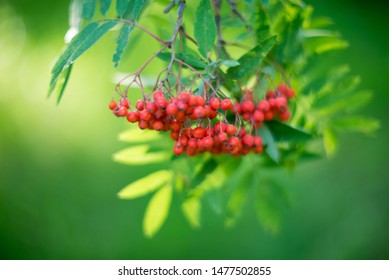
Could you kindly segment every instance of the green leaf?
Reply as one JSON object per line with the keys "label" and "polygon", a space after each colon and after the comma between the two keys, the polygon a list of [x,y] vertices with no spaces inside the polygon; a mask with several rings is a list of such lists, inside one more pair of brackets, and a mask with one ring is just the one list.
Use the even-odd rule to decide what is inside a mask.
{"label": "green leaf", "polygon": [[334,131],[329,128],[323,132],[323,142],[325,150],[326,153],[328,157],[330,157],[334,155],[336,151],[337,147],[337,138],[334,132]]}
{"label": "green leaf", "polygon": [[124,164],[131,165],[143,165],[157,163],[166,161],[171,157],[171,153],[166,151],[152,152],[148,152],[150,147],[147,145],[138,145],[140,146],[131,147],[120,151],[114,154],[113,157],[114,161]]}
{"label": "green leaf", "polygon": [[379,121],[375,119],[362,117],[358,116],[351,116],[347,117],[337,118],[332,121],[331,124],[333,128],[341,131],[356,132],[367,134],[371,134],[375,132],[380,126],[380,125]]}
{"label": "green leaf", "polygon": [[[193,54],[183,53],[180,52],[175,54],[176,57],[196,69],[204,69],[208,66],[207,65],[203,60]],[[162,52],[158,54],[157,57],[166,62],[170,62],[171,60],[171,53],[169,52]],[[186,67],[185,65],[182,66]]]}
{"label": "green leaf", "polygon": [[200,218],[201,210],[201,203],[199,198],[197,197],[191,197],[187,199],[186,199],[182,205],[182,210],[185,217],[189,223],[193,228],[199,228],[201,224]]}
{"label": "green leaf", "polygon": [[157,131],[135,129],[131,128],[119,134],[119,140],[124,142],[131,143],[142,143],[156,141],[161,141],[162,137],[161,133],[155,132]]}
{"label": "green leaf", "polygon": [[141,12],[143,7],[144,7],[145,1],[146,0],[130,0],[125,11],[123,15],[123,18],[133,22],[137,21],[138,17]]}
{"label": "green leaf", "polygon": [[121,56],[128,42],[131,31],[133,30],[133,26],[131,25],[124,25],[121,29],[119,35],[117,39],[117,45],[115,54],[113,55],[113,59],[114,67],[117,67],[119,63]]}
{"label": "green leaf", "polygon": [[237,59],[240,64],[239,66],[229,68],[227,72],[227,76],[232,79],[240,79],[251,74],[262,62],[263,60],[268,54],[275,44],[277,37],[273,36],[263,41],[257,46],[245,54],[241,58]]}
{"label": "green leaf", "polygon": [[117,194],[120,199],[132,199],[140,197],[148,194],[154,191],[167,182],[171,180],[173,175],[171,171],[165,170],[161,170],[150,174],[130,184],[125,187]]}
{"label": "green leaf", "polygon": [[72,67],[74,65],[70,65],[62,71],[59,77],[58,81],[56,85],[57,91],[57,102],[59,103],[62,97],[67,84],[71,73]]}
{"label": "green leaf", "polygon": [[298,142],[307,141],[313,138],[312,137],[312,136],[309,132],[302,129],[293,127],[287,124],[277,121],[269,121],[268,123],[267,121],[267,126],[271,132],[275,140],[281,142]]}
{"label": "green leaf", "polygon": [[263,143],[266,147],[266,151],[270,158],[277,163],[278,163],[280,158],[280,154],[274,138],[271,131],[270,130],[266,124],[264,124],[258,129],[258,133],[261,138],[262,138],[263,142]]}
{"label": "green leaf", "polygon": [[194,24],[194,35],[196,40],[198,44],[200,53],[205,57],[207,57],[208,52],[213,48],[214,42],[216,38],[216,25],[211,5],[210,0],[201,0],[197,8],[196,12],[196,16]]}
{"label": "green leaf", "polygon": [[160,229],[164,223],[168,215],[172,199],[172,186],[167,182],[160,190],[158,190],[151,199],[146,209],[146,210],[143,222],[143,231],[146,237],[152,238]]}
{"label": "green leaf", "polygon": [[118,17],[123,18],[123,16],[126,10],[129,3],[129,0],[117,0],[116,3],[116,10]]}
{"label": "green leaf", "polygon": [[241,64],[238,61],[234,60],[223,60],[219,63],[222,65],[228,67],[233,67],[238,66]]}
{"label": "green leaf", "polygon": [[57,58],[53,68],[51,72],[51,78],[49,92],[49,96],[56,85],[59,76],[64,69],[68,67],[79,57],[98,41],[107,31],[117,24],[117,21],[111,20],[100,25],[96,22],[93,22],[87,25],[81,32],[77,34],[67,46],[63,49],[61,53]]}
{"label": "green leaf", "polygon": [[84,1],[82,11],[82,15],[86,20],[90,20],[93,18],[95,10],[96,4],[96,0],[82,0]]}
{"label": "green leaf", "polygon": [[278,233],[280,229],[281,223],[281,218],[282,210],[289,205],[289,198],[287,193],[285,189],[279,185],[274,182],[268,181],[262,181],[257,191],[256,196],[256,204],[257,216],[259,220],[263,225],[265,229],[274,234]]}
{"label": "green leaf", "polygon": [[100,0],[100,13],[104,16],[105,16],[110,7],[111,3],[111,0]]}

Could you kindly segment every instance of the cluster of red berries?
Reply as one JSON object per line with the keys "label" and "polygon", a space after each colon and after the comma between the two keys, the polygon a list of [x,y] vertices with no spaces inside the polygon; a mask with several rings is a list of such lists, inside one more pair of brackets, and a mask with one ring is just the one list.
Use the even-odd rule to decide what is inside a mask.
{"label": "cluster of red berries", "polygon": [[[174,146],[174,153],[178,155],[184,152],[190,156],[205,152],[210,152],[214,154],[226,153],[234,155],[243,155],[250,152],[261,153],[263,149],[262,140],[259,136],[251,135],[263,122],[277,118],[282,121],[288,120],[290,116],[287,100],[294,96],[294,91],[281,83],[275,91],[269,90],[265,99],[257,103],[254,102],[252,94],[249,90],[245,91],[241,102],[233,104],[231,100],[214,97],[208,99],[183,91],[176,97],[167,99],[161,90],[154,91],[152,100],[138,100],[135,106],[137,110],[132,110],[127,97],[122,97],[119,104],[113,100],[109,103],[109,107],[117,117],[126,117],[129,122],[138,123],[139,129],[150,129],[160,131],[170,131],[171,138],[176,142]],[[239,117],[238,125],[228,123],[226,117],[228,113]],[[220,121],[213,121],[216,117]],[[193,127],[194,123],[198,125]]]}

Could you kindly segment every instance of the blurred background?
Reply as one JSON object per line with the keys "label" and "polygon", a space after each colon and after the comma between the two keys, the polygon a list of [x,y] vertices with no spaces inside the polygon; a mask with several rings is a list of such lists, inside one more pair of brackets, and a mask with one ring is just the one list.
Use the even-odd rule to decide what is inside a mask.
{"label": "blurred background", "polygon": [[[328,56],[328,62],[349,63],[353,73],[362,76],[362,87],[374,91],[375,97],[363,114],[381,120],[381,128],[373,138],[352,134],[341,137],[339,151],[335,157],[302,164],[292,174],[279,178],[288,186],[292,200],[292,207],[282,212],[283,220],[280,232],[274,236],[263,230],[251,211],[245,211],[237,227],[226,230],[223,226],[223,219],[207,208],[203,214],[204,222],[200,230],[192,230],[184,219],[178,205],[173,205],[169,219],[154,239],[146,239],[142,233],[142,219],[149,197],[128,201],[120,201],[115,194],[126,184],[152,171],[141,167],[131,167],[112,162],[112,154],[126,146],[117,140],[117,134],[129,126],[113,117],[107,108],[113,87],[110,80],[114,72],[111,61],[114,48],[113,35],[109,34],[76,63],[65,95],[59,107],[53,99],[46,99],[51,63],[63,45],[63,38],[68,26],[68,1],[56,1],[0,0],[0,259],[389,259],[389,181],[387,144],[389,140],[387,82],[389,78],[389,32],[386,22],[389,4],[381,1],[329,0],[325,1],[313,0],[307,2],[314,5],[316,15],[329,16],[351,46],[347,50]],[[131,63],[131,55],[125,59]]]}

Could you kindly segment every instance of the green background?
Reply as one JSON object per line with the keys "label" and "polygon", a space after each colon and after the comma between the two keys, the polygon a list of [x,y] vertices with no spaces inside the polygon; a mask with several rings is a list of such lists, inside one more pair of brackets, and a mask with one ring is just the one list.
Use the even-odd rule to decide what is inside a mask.
{"label": "green background", "polygon": [[[112,161],[112,154],[126,146],[117,140],[117,134],[129,125],[115,118],[107,109],[113,87],[111,80],[113,73],[111,58],[114,48],[112,35],[107,36],[77,62],[66,93],[59,107],[54,99],[46,100],[50,65],[63,44],[63,36],[67,29],[68,1],[24,1],[0,1],[0,259],[389,259],[389,181],[387,144],[389,140],[387,127],[389,96],[386,91],[389,78],[389,33],[386,24],[388,5],[378,1],[308,1],[315,6],[316,15],[330,16],[351,47],[344,51],[327,57],[329,63],[349,63],[353,73],[362,75],[362,88],[374,90],[375,97],[363,114],[381,120],[381,128],[373,138],[352,134],[341,136],[339,151],[335,157],[302,164],[291,174],[280,179],[288,187],[292,200],[292,207],[282,211],[283,220],[280,232],[274,236],[265,231],[248,207],[235,228],[226,230],[223,226],[222,218],[206,207],[203,214],[204,225],[198,230],[191,229],[180,212],[179,205],[173,205],[169,219],[154,239],[146,239],[142,233],[142,219],[149,197],[131,201],[120,201],[115,194],[129,182],[151,171],[146,168],[121,165]],[[132,54],[126,58],[128,65],[137,54]]]}

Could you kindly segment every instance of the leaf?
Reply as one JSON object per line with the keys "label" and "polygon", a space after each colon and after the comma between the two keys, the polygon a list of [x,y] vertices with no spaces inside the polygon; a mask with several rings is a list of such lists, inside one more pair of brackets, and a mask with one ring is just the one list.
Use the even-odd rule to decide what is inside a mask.
{"label": "leaf", "polygon": [[208,52],[213,48],[214,42],[216,38],[216,25],[211,5],[210,0],[200,0],[199,4],[196,11],[196,15],[194,25],[194,35],[199,47],[199,51],[204,57],[208,57]]}
{"label": "leaf", "polygon": [[87,25],[81,32],[77,34],[67,46],[63,49],[61,53],[57,58],[53,68],[51,72],[51,78],[49,90],[49,95],[51,94],[58,80],[59,76],[64,69],[69,66],[79,57],[85,52],[93,45],[110,29],[118,23],[114,20],[110,20],[100,25],[96,22],[93,22]]}
{"label": "leaf", "polygon": [[222,65],[228,67],[233,67],[238,66],[241,64],[238,61],[234,60],[223,60],[219,63]]}
{"label": "leaf", "polygon": [[62,97],[67,84],[71,73],[72,67],[74,65],[70,65],[70,66],[64,69],[64,71],[62,71],[59,77],[59,79],[56,85],[57,91],[57,102],[59,103]]}
{"label": "leaf", "polygon": [[274,182],[268,181],[262,181],[257,191],[256,196],[256,210],[257,216],[259,220],[263,225],[265,229],[274,234],[278,233],[281,225],[281,216],[283,208],[289,205],[289,198],[287,193],[285,189],[279,185]]}
{"label": "leaf", "polygon": [[184,215],[187,220],[192,227],[195,228],[199,228],[201,225],[200,219],[201,209],[201,203],[199,198],[197,197],[191,197],[184,201],[184,202],[181,207]]}
{"label": "leaf", "polygon": [[114,67],[117,67],[119,63],[121,56],[128,42],[131,31],[133,30],[133,26],[131,25],[124,25],[121,29],[119,35],[117,39],[117,45],[115,54],[113,55],[113,59]]}
{"label": "leaf", "polygon": [[371,134],[375,132],[380,126],[380,125],[379,121],[375,119],[362,117],[358,116],[348,116],[350,117],[345,117],[334,119],[331,123],[334,129],[351,132],[357,132],[367,134]]}
{"label": "leaf", "polygon": [[117,194],[120,199],[132,199],[140,197],[148,194],[154,191],[167,182],[171,179],[173,175],[171,171],[165,170],[161,170],[150,174],[138,180],[133,182],[125,187]]}
{"label": "leaf", "polygon": [[156,141],[160,141],[163,139],[162,138],[161,134],[156,132],[156,131],[145,130],[133,129],[129,129],[119,134],[119,140],[124,142],[131,143],[142,143]]}
{"label": "leaf", "polygon": [[243,174],[243,176],[239,178],[238,184],[239,184],[232,193],[228,201],[227,205],[227,209],[229,212],[230,216],[226,219],[225,224],[226,227],[231,227],[235,225],[237,218],[241,215],[245,202],[246,204],[247,196],[247,189],[250,184],[249,180],[252,178],[251,173],[247,172],[246,174]]}
{"label": "leaf", "polygon": [[333,130],[332,130],[328,128],[323,133],[323,142],[325,150],[326,153],[328,157],[330,157],[334,155],[336,151],[337,147],[337,138]]}
{"label": "leaf", "polygon": [[[204,69],[208,66],[207,65],[203,60],[196,56],[191,54],[178,52],[180,53],[178,53],[175,54],[176,57],[196,69]],[[170,62],[171,60],[171,53],[169,52],[162,52],[158,54],[157,57],[166,62]],[[186,67],[185,65],[182,66]]]}
{"label": "leaf", "polygon": [[93,18],[95,10],[96,4],[96,0],[83,0],[82,16],[87,20],[91,20]]}
{"label": "leaf", "polygon": [[100,0],[100,13],[104,16],[105,16],[110,7],[111,3],[111,0]]}
{"label": "leaf", "polygon": [[262,138],[264,146],[265,144],[266,146],[266,151],[270,158],[277,163],[278,163],[280,158],[280,154],[274,138],[271,131],[269,129],[266,124],[264,124],[258,129],[258,133],[261,138]]}
{"label": "leaf", "polygon": [[323,44],[322,44],[315,49],[315,51],[319,54],[330,51],[344,49],[348,47],[349,45],[349,43],[345,41],[341,40],[335,40],[337,41],[330,42]]}
{"label": "leaf", "polygon": [[146,209],[146,210],[143,222],[143,231],[146,237],[152,238],[160,229],[164,223],[168,215],[171,203],[172,197],[172,186],[167,182],[151,199]]}
{"label": "leaf", "polygon": [[307,141],[313,138],[312,137],[312,136],[309,132],[302,129],[293,127],[287,124],[277,121],[269,121],[268,123],[267,121],[267,126],[271,132],[275,140],[280,142],[284,141],[285,142],[298,142]]}
{"label": "leaf", "polygon": [[276,43],[277,36],[273,36],[263,41],[257,46],[248,52],[238,59],[239,66],[229,68],[227,72],[227,76],[232,79],[240,79],[251,74],[262,62],[264,58],[265,58]]}
{"label": "leaf", "polygon": [[138,17],[141,12],[142,8],[144,7],[145,1],[146,0],[130,0],[125,11],[123,15],[123,18],[133,22],[137,21]]}
{"label": "leaf", "polygon": [[123,16],[127,8],[129,1],[130,0],[117,0],[116,3],[116,9],[117,15],[118,17],[123,18]]}
{"label": "leaf", "polygon": [[146,145],[138,145],[140,146],[131,147],[120,151],[114,154],[113,157],[114,161],[124,164],[133,165],[143,165],[161,162],[167,161],[171,157],[171,153],[166,151],[152,152],[148,152],[150,146]]}

